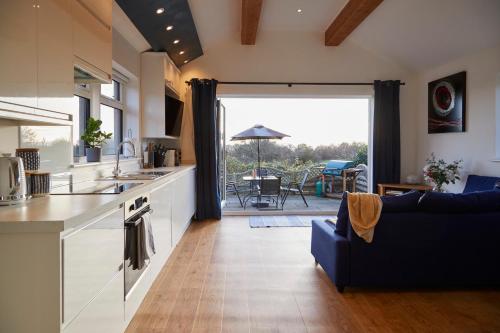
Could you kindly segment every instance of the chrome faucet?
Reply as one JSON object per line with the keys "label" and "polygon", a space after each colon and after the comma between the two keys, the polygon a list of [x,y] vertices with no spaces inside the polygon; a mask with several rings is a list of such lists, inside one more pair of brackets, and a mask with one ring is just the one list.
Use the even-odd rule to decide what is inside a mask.
{"label": "chrome faucet", "polygon": [[120,150],[122,146],[126,143],[130,144],[132,146],[134,154],[135,157],[136,153],[135,147],[134,143],[129,139],[127,139],[118,144],[118,145],[116,149],[116,166],[113,171],[112,173],[115,178],[116,178],[120,175],[121,171],[119,167],[120,157]]}

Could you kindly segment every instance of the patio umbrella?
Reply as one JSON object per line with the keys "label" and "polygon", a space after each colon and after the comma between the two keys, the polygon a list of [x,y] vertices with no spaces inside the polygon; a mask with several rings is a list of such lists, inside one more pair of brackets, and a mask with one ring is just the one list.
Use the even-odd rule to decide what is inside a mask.
{"label": "patio umbrella", "polygon": [[260,164],[260,139],[281,139],[285,137],[289,137],[289,135],[270,129],[262,125],[254,125],[253,127],[233,136],[230,141],[245,140],[253,139],[257,140],[258,164],[259,176],[261,171]]}

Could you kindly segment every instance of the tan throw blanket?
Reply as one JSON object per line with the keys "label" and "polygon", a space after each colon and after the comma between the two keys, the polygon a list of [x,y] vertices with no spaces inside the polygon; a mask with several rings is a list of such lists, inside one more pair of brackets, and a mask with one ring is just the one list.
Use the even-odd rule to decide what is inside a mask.
{"label": "tan throw blanket", "polygon": [[374,232],[375,227],[379,220],[382,209],[382,202],[379,195],[368,193],[348,193],[347,198],[349,217],[353,229],[359,237],[363,238],[368,243],[372,243]]}

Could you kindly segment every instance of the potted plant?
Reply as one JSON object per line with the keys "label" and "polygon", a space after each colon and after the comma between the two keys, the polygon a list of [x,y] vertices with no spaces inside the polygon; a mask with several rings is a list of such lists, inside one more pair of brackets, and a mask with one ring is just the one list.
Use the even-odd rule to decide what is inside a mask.
{"label": "potted plant", "polygon": [[100,128],[102,124],[102,121],[89,117],[86,128],[81,138],[86,144],[86,152],[87,162],[100,162],[101,156],[101,147],[104,142],[112,137],[112,133],[108,133],[102,132]]}
{"label": "potted plant", "polygon": [[434,153],[432,153],[430,158],[427,159],[427,163],[423,170],[425,182],[430,182],[434,183],[434,191],[440,192],[444,192],[443,185],[453,183],[451,184],[455,184],[456,180],[460,179],[459,173],[459,169],[461,169],[462,160],[456,160],[449,164],[442,159],[436,160]]}

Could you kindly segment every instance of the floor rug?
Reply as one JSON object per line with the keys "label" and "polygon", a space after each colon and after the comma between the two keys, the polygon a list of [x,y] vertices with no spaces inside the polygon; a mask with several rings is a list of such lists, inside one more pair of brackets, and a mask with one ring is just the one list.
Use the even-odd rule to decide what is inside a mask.
{"label": "floor rug", "polygon": [[250,216],[249,223],[251,228],[281,227],[311,227],[313,219],[324,220],[333,217],[331,216],[311,216],[289,215],[282,216]]}

